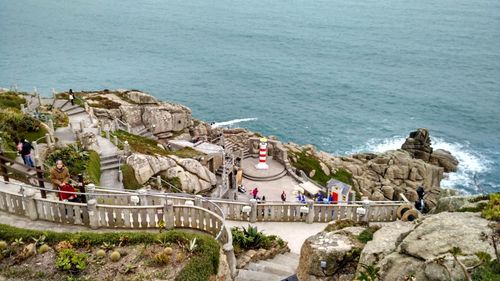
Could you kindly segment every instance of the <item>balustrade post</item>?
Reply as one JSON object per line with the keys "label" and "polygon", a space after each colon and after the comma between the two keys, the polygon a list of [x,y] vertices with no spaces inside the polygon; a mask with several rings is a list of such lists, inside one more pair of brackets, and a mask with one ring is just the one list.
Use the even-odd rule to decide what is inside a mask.
{"label": "balustrade post", "polygon": [[[79,190],[80,193],[86,193],[85,185],[84,181],[83,174],[78,174]],[[86,196],[81,196],[82,203],[87,203],[87,201]]]}
{"label": "balustrade post", "polygon": [[113,137],[113,142],[115,146],[118,146],[118,138],[115,134]]}
{"label": "balustrade post", "polygon": [[130,124],[126,123],[128,124],[126,124],[127,130],[128,133],[132,133],[131,127]]}
{"label": "balustrade post", "polygon": [[194,204],[196,205],[194,206],[202,207],[203,203],[201,195],[196,195]]}
{"label": "balustrade post", "polygon": [[54,132],[54,123],[52,119],[49,119],[48,121],[48,125],[49,127],[51,132]]}
{"label": "balustrade post", "polygon": [[110,140],[111,136],[110,138],[110,132],[108,129],[106,132],[106,139]]}
{"label": "balustrade post", "polygon": [[148,194],[147,190],[143,189],[139,189],[138,191],[140,200],[140,205],[143,206],[147,206],[149,205]]}
{"label": "balustrade post", "polygon": [[2,158],[6,156],[5,155],[2,149],[0,147],[0,165],[1,165],[0,169],[2,172],[2,176],[3,174],[4,181],[9,182],[9,178],[7,168],[6,169],[7,162]]}
{"label": "balustrade post", "polygon": [[309,200],[307,203],[307,206],[309,211],[306,218],[306,223],[311,224],[314,222],[314,202],[313,200]]}
{"label": "balustrade post", "polygon": [[251,202],[251,206],[250,221],[251,223],[255,223],[257,220],[257,203],[255,199],[251,199],[250,202]]}
{"label": "balustrade post", "polygon": [[115,117],[113,120],[113,127],[114,125],[113,131],[119,130],[118,129],[119,127],[118,122],[118,121]]}
{"label": "balustrade post", "polygon": [[124,149],[125,155],[129,155],[130,153],[130,147],[128,141],[124,141]]}
{"label": "balustrade post", "polygon": [[167,230],[175,228],[174,227],[174,216],[173,201],[167,199],[164,205],[164,215],[165,227]]}
{"label": "balustrade post", "polygon": [[87,202],[88,202],[93,199],[95,199],[94,192],[95,194],[95,188],[96,188],[94,184],[91,183],[86,186],[87,195],[86,196]]}
{"label": "balustrade post", "polygon": [[85,128],[85,121],[84,120],[80,120],[79,124],[80,126],[80,131],[83,132]]}
{"label": "balustrade post", "polygon": [[51,89],[53,99],[55,100],[56,98],[56,92],[54,88]]}
{"label": "balustrade post", "polygon": [[44,183],[43,178],[44,176],[42,171],[42,167],[40,166],[36,166],[36,174],[38,179],[39,187],[41,188],[40,193],[41,191],[41,197],[45,199],[46,197],[46,192]]}
{"label": "balustrade post", "polygon": [[123,182],[123,173],[121,167],[120,168],[118,172],[118,180],[119,182]]}
{"label": "balustrade post", "polygon": [[99,124],[97,127],[97,135],[100,136],[101,136],[102,132],[102,128]]}
{"label": "balustrade post", "polygon": [[52,147],[52,138],[51,138],[49,133],[46,133],[45,138],[46,136],[46,142],[48,146],[48,147]]}
{"label": "balustrade post", "polygon": [[38,145],[36,141],[33,141],[32,144],[33,149],[34,153],[35,166],[36,164],[37,166],[39,162],[40,164],[39,157],[39,150]]}
{"label": "balustrade post", "polygon": [[162,180],[160,175],[159,174],[156,178],[157,183],[158,187],[158,188],[162,188]]}
{"label": "balustrade post", "polygon": [[363,221],[368,222],[370,221],[371,209],[371,204],[372,202],[368,200],[364,200],[366,201],[363,201],[363,208],[365,209],[365,213],[363,219]]}
{"label": "balustrade post", "polygon": [[31,189],[25,189],[23,195],[24,204],[26,208],[26,213],[29,218],[34,221],[38,219],[38,217],[35,199],[35,191]]}
{"label": "balustrade post", "polygon": [[92,199],[87,202],[87,207],[89,219],[89,224],[92,230],[93,229],[98,229],[99,227],[99,221],[97,211],[97,201],[94,199]]}

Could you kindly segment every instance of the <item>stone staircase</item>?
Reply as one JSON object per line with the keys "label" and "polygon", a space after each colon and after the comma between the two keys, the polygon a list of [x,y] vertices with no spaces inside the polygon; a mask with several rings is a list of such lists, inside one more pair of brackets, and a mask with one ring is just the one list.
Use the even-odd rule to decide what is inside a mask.
{"label": "stone staircase", "polygon": [[158,139],[148,128],[143,125],[139,126],[132,129],[132,133],[136,135],[137,135],[151,139],[155,140],[159,140]]}
{"label": "stone staircase", "polygon": [[295,276],[299,261],[300,256],[298,254],[290,253],[284,253],[276,256],[272,259],[253,262],[249,263],[244,269],[240,269],[235,281],[275,281],[286,280],[290,281],[294,280],[298,280]]}
{"label": "stone staircase", "polygon": [[68,100],[57,99],[53,101],[52,105],[54,108],[58,108],[64,112],[69,116],[67,117],[77,115],[85,112],[84,108],[78,105],[71,105],[71,102]]}
{"label": "stone staircase", "polygon": [[242,150],[243,150],[243,159],[248,157],[250,156],[249,149],[248,147],[243,147],[240,145],[235,143],[229,139],[225,139],[225,143],[224,143],[226,151],[230,151],[237,155],[239,155],[239,151]]}
{"label": "stone staircase", "polygon": [[103,171],[115,169],[118,169],[120,165],[120,162],[117,155],[111,155],[107,156],[102,156],[101,159],[101,172]]}

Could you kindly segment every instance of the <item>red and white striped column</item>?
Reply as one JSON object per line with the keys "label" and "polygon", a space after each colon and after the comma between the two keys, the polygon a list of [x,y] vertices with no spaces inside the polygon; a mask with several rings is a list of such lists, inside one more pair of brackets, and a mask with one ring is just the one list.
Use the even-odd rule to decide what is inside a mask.
{"label": "red and white striped column", "polygon": [[264,137],[260,139],[259,150],[259,162],[255,167],[260,170],[267,170],[269,167],[267,163],[266,164],[267,154],[267,148],[268,144],[267,142],[267,138]]}

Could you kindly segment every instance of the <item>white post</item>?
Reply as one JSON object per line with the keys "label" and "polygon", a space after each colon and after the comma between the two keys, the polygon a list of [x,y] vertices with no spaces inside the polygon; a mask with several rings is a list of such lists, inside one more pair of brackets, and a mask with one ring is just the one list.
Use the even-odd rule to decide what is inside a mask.
{"label": "white post", "polygon": [[46,142],[49,148],[50,147],[52,146],[52,140],[49,133],[46,133]]}
{"label": "white post", "polygon": [[251,204],[251,208],[250,221],[251,223],[255,223],[257,220],[257,201],[254,199],[252,199],[250,200]]}
{"label": "white post", "polygon": [[54,133],[55,128],[54,127],[54,123],[52,119],[49,119],[48,121],[48,125],[52,133],[53,131]]}
{"label": "white post", "polygon": [[306,221],[308,224],[312,224],[314,221],[314,202],[313,200],[309,200],[307,203],[308,212],[307,216]]}
{"label": "white post", "polygon": [[140,205],[143,206],[147,206],[148,204],[148,199],[147,192],[148,194],[147,190],[143,189],[139,189],[138,191],[140,200]]}
{"label": "white post", "polygon": [[118,138],[115,134],[113,137],[113,142],[115,146],[118,146]]}
{"label": "white post", "polygon": [[24,189],[24,196],[23,198],[25,203],[26,209],[26,213],[30,219],[34,221],[38,219],[37,209],[36,207],[35,196],[36,192],[34,190],[30,189],[26,189],[25,191]]}
{"label": "white post", "polygon": [[93,199],[95,199],[95,196],[93,195],[95,192],[95,188],[96,188],[94,184],[91,183],[85,186],[87,195],[86,194],[87,198],[87,202],[88,202]]}
{"label": "white post", "polygon": [[130,147],[128,143],[128,141],[124,141],[124,149],[125,155],[128,155],[130,152]]}
{"label": "white post", "polygon": [[167,200],[164,206],[164,215],[165,227],[166,229],[170,229],[174,228],[174,216],[175,216],[173,208],[173,203],[171,200]]}
{"label": "white post", "polygon": [[95,229],[99,228],[99,220],[97,212],[97,201],[94,199],[92,199],[87,202],[87,206],[89,218],[89,224],[91,228],[91,229]]}
{"label": "white post", "polygon": [[157,178],[156,177],[158,187],[161,188],[162,186],[162,180],[160,175],[158,175]]}
{"label": "white post", "polygon": [[56,92],[54,88],[52,88],[51,91],[52,91],[52,95],[54,100],[56,99]]}

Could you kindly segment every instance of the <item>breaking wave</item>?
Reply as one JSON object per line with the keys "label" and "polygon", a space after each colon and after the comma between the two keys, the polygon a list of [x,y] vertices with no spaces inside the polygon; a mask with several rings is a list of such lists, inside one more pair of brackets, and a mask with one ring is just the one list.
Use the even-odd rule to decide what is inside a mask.
{"label": "breaking wave", "polygon": [[258,118],[243,118],[241,119],[237,119],[221,122],[214,122],[216,123],[212,124],[212,127],[217,128],[222,128],[220,127],[228,128],[232,128],[233,126],[242,122],[245,122],[258,120]]}
{"label": "breaking wave", "polygon": [[[460,190],[466,193],[474,193],[483,192],[475,185],[478,183],[475,178],[481,178],[481,174],[488,172],[491,168],[492,162],[483,155],[479,154],[469,147],[469,143],[447,142],[445,139],[437,137],[431,137],[431,141],[433,149],[443,149],[449,151],[459,162],[459,164],[456,173],[447,173],[441,183],[442,187],[452,188]],[[394,137],[382,139],[371,139],[364,145],[360,148],[350,152],[350,153],[369,152],[381,153],[386,151],[400,149],[406,138],[399,136],[392,136]]]}

